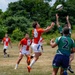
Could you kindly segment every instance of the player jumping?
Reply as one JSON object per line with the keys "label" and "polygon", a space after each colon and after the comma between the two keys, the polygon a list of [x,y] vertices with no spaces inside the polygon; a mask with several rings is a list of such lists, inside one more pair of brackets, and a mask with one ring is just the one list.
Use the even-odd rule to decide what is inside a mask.
{"label": "player jumping", "polygon": [[34,51],[35,55],[30,64],[27,68],[28,68],[28,71],[29,73],[33,65],[39,58],[39,55],[40,57],[42,53],[41,52],[39,42],[40,38],[42,34],[42,33],[47,32],[52,29],[52,28],[55,24],[53,21],[50,26],[49,26],[45,29],[40,28],[40,24],[39,26],[38,22],[34,22],[33,24],[33,28],[34,28],[32,32],[33,34],[33,38],[34,42],[33,40],[31,47],[32,45],[32,50]]}
{"label": "player jumping", "polygon": [[[75,73],[74,72],[71,67],[71,62],[73,61],[74,57],[74,53],[71,53],[70,55],[70,59],[68,69],[71,73]],[[59,21],[59,17],[57,13],[56,15],[56,23],[59,31],[63,36],[62,32],[63,28],[60,26]],[[69,21],[69,16],[66,17],[67,25],[64,26],[67,27],[69,28],[69,37],[71,37],[71,25]]]}

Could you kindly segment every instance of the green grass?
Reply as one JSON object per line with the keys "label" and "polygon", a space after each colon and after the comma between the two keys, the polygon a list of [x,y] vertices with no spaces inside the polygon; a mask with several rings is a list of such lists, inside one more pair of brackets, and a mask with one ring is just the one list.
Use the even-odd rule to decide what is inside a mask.
{"label": "green grass", "polygon": [[[16,70],[14,70],[15,65],[18,58],[19,52],[17,45],[19,44],[13,44],[13,48],[11,49],[9,46],[8,52],[10,55],[10,57],[8,58],[4,58],[3,55],[2,45],[0,45],[0,75],[51,75],[52,71],[52,61],[55,54],[55,52],[57,48],[52,49],[50,46],[44,45],[44,52],[37,62],[35,63],[30,73],[27,72],[27,66],[26,62],[26,58],[25,56],[19,65],[18,69]],[[75,59],[72,63],[72,67],[75,72]],[[72,74],[69,72],[68,71],[69,75],[75,75],[73,74]],[[59,75],[59,73],[57,74]]]}

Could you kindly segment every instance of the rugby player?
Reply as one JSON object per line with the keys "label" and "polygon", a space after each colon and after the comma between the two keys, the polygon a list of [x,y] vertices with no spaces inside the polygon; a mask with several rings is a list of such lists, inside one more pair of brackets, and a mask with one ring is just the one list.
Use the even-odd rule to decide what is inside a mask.
{"label": "rugby player", "polygon": [[52,75],[57,75],[57,74],[59,67],[61,67],[60,71],[60,75],[67,75],[67,71],[66,71],[68,67],[69,63],[69,59],[71,52],[75,52],[75,45],[74,40],[73,40],[68,36],[69,34],[69,28],[65,27],[63,30],[63,35],[62,36],[57,38],[55,41],[55,43],[53,39],[50,41],[50,44],[52,48],[56,48],[54,47],[58,46],[58,49],[55,56],[52,64],[53,66],[53,70]]}
{"label": "rugby player", "polygon": [[28,68],[28,71],[29,73],[33,65],[39,58],[39,55],[40,57],[42,53],[41,53],[39,41],[41,36],[44,32],[46,32],[50,31],[55,24],[54,22],[50,23],[52,24],[45,29],[41,28],[40,27],[40,26],[38,22],[34,22],[32,26],[34,27],[32,28],[34,28],[32,32],[33,36],[33,40],[35,41],[33,41],[31,46],[33,51],[34,51],[35,55],[30,64],[27,68]]}
{"label": "rugby player", "polygon": [[[74,72],[71,67],[71,63],[74,59],[74,54],[73,51],[70,55],[70,59],[68,69],[71,73],[75,73]],[[59,17],[57,13],[56,15],[56,23],[59,31],[63,36],[62,31],[64,29],[60,26],[59,21]],[[69,16],[66,17],[67,24],[64,26],[67,27],[69,28],[69,35],[71,38],[71,25],[69,21]]]}
{"label": "rugby player", "polygon": [[30,40],[29,35],[30,34],[26,33],[24,38],[20,41],[19,46],[20,54],[16,64],[15,69],[17,69],[19,64],[25,54],[26,58],[27,56],[27,63],[29,66],[30,62],[30,55],[29,48],[31,44],[31,38]]}
{"label": "rugby player", "polygon": [[9,53],[8,55],[7,52],[6,52],[8,48],[9,43],[12,49],[11,41],[9,37],[8,38],[8,34],[5,34],[5,36],[2,40],[2,42],[4,45],[3,51],[4,55],[4,57],[8,57],[7,56],[9,57]]}

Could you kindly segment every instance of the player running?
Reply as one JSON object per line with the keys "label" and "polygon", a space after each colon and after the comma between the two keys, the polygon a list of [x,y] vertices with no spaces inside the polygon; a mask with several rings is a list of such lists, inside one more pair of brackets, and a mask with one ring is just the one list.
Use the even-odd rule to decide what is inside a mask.
{"label": "player running", "polygon": [[66,71],[68,67],[69,63],[69,59],[71,52],[75,52],[75,44],[73,40],[68,36],[69,34],[69,27],[68,29],[67,27],[63,29],[63,36],[59,37],[55,40],[55,43],[53,39],[50,41],[50,44],[52,48],[56,48],[54,47],[58,46],[58,49],[55,56],[52,64],[53,66],[53,70],[52,75],[57,75],[57,74],[59,67],[61,67],[60,74],[61,75],[67,75],[67,71]]}
{"label": "player running", "polygon": [[41,52],[39,42],[40,38],[42,34],[42,33],[47,32],[52,29],[52,28],[55,24],[53,21],[50,26],[49,26],[45,29],[40,28],[40,24],[39,26],[38,22],[34,22],[33,24],[33,28],[34,28],[32,32],[33,34],[33,38],[34,42],[33,40],[31,47],[32,45],[32,50],[34,51],[35,55],[30,64],[27,68],[28,68],[28,71],[29,73],[33,65],[39,58],[39,55],[40,57],[42,53]]}
{"label": "player running", "polygon": [[11,41],[9,37],[8,38],[8,34],[5,34],[5,36],[2,40],[2,42],[4,45],[3,51],[4,55],[4,57],[8,57],[7,56],[9,57],[9,53],[8,55],[7,52],[6,52],[8,48],[9,43],[12,49]]}
{"label": "player running", "polygon": [[[73,51],[70,55],[70,58],[68,70],[72,73],[74,73],[74,72],[71,67],[71,63],[74,59],[74,54]],[[59,21],[59,17],[57,13],[56,16],[56,23],[59,31],[63,36],[62,31],[63,29],[60,25],[58,19]],[[71,25],[69,21],[69,16],[66,17],[67,25],[64,26],[67,27],[69,28],[69,35],[71,38]]]}
{"label": "player running", "polygon": [[15,69],[17,69],[19,64],[22,59],[25,54],[27,58],[27,63],[29,66],[30,62],[30,56],[29,47],[31,44],[31,39],[29,39],[29,34],[26,33],[24,38],[20,41],[19,46],[20,54],[18,60],[16,64]]}

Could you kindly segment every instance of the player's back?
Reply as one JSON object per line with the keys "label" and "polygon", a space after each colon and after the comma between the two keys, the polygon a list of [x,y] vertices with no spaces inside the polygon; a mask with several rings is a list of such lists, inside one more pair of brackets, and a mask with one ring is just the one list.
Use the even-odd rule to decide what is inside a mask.
{"label": "player's back", "polygon": [[32,32],[34,41],[34,43],[38,44],[41,36],[44,31],[44,29],[40,28],[36,29],[35,28]]}
{"label": "player's back", "polygon": [[70,37],[66,36],[62,36],[58,38],[58,48],[57,53],[61,52],[63,54],[69,56],[71,52],[71,48],[73,47],[73,41]]}

